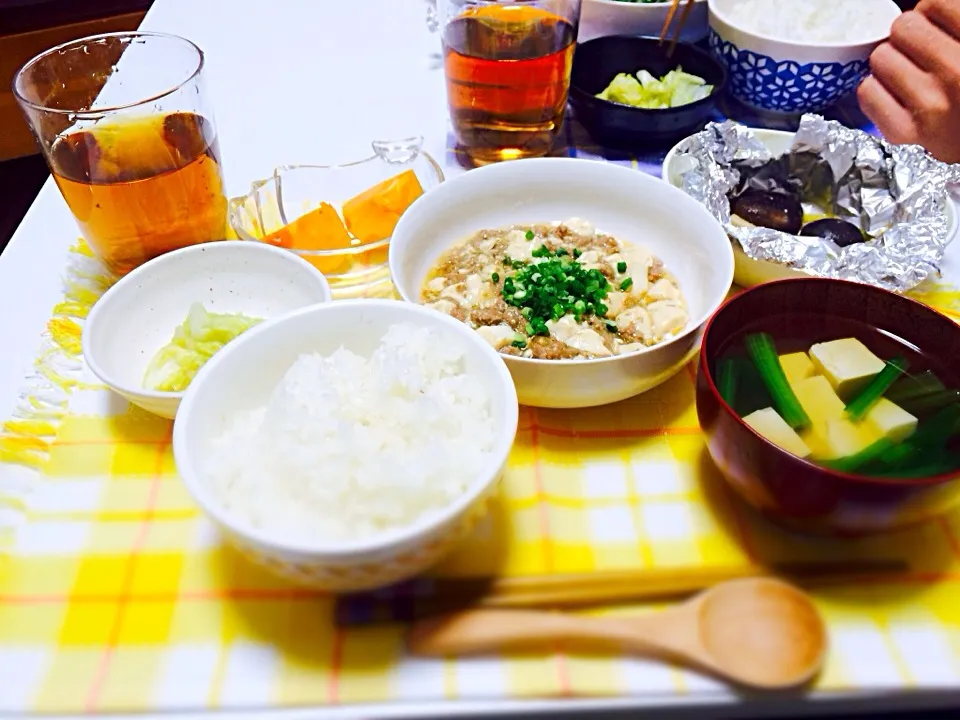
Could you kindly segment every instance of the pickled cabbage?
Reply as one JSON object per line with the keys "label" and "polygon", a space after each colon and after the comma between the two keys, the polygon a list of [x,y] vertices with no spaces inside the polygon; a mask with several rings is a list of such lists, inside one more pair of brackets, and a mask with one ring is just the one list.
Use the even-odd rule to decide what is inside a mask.
{"label": "pickled cabbage", "polygon": [[145,388],[156,391],[177,392],[185,390],[201,367],[227,343],[262,320],[239,314],[222,314],[209,312],[199,303],[193,303],[185,321],[175,330],[172,340],[158,351],[151,360],[146,370],[143,382]]}
{"label": "pickled cabbage", "polygon": [[703,78],[683,72],[679,67],[658,79],[646,70],[639,70],[635,76],[628,73],[619,73],[597,97],[612,102],[647,109],[665,109],[689,104],[708,97],[713,92],[713,86],[707,84]]}

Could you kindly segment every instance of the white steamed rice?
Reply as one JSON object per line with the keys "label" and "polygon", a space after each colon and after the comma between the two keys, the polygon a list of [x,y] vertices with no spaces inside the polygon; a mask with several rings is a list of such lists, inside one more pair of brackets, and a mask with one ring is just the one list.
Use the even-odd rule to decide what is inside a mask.
{"label": "white steamed rice", "polygon": [[465,373],[465,356],[434,328],[402,324],[391,326],[370,359],[341,348],[329,356],[302,355],[285,374],[266,406],[237,416],[215,444],[207,470],[213,488],[226,509],[276,538],[299,542],[366,539],[379,532],[412,524],[424,514],[439,510],[463,493],[488,459],[496,436],[488,394],[476,379]]}
{"label": "white steamed rice", "polygon": [[781,40],[802,43],[819,43],[832,44],[865,42],[885,37],[890,29],[890,10],[886,3],[879,0],[741,0],[730,8],[729,19],[737,26],[745,30]]}

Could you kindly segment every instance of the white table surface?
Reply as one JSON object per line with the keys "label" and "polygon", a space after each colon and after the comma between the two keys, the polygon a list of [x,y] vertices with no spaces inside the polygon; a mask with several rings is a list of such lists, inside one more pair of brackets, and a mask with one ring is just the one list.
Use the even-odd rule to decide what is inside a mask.
{"label": "white table surface", "polygon": [[[215,112],[229,196],[245,193],[251,180],[266,176],[278,165],[289,163],[334,163],[369,156],[371,140],[424,135],[425,149],[441,161],[445,154],[447,114],[442,72],[430,60],[440,41],[425,28],[425,4],[419,0],[156,0],[141,28],[187,36],[205,50],[207,61],[207,87]],[[177,714],[177,718],[271,718],[444,717],[492,713],[525,716],[569,710],[582,717],[596,718],[599,710],[614,716],[687,717],[758,717],[776,714],[832,714],[841,710],[871,712],[883,710],[957,707],[957,694],[871,694],[797,701],[783,698],[747,704],[726,693],[636,700],[521,702],[326,708],[244,713]],[[80,234],[53,181],[48,180],[0,259],[0,414],[10,414],[53,305],[61,299],[68,249]]]}

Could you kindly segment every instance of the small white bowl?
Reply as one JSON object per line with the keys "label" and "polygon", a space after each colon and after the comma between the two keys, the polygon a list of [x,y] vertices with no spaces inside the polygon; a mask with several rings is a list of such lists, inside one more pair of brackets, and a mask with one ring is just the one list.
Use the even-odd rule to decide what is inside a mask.
{"label": "small white bowl", "polygon": [[331,293],[328,283],[313,266],[292,253],[260,243],[237,241],[223,241],[192,246],[168,253],[146,263],[122,278],[101,297],[86,319],[82,336],[82,353],[91,371],[107,386],[134,404],[152,413],[167,418],[174,418],[184,393],[152,391],[141,386],[145,371],[154,354],[171,339],[176,328],[183,323],[193,303],[200,302],[210,312],[237,313],[268,319],[311,304],[330,302]]}
{"label": "small white bowl", "polygon": [[433,265],[446,250],[480,230],[524,223],[544,223],[578,217],[621,240],[647,246],[678,280],[688,305],[689,323],[681,334],[658,345],[634,353],[590,360],[542,360],[503,355],[513,376],[521,404],[541,407],[572,408],[595,406],[622,400],[651,389],[671,377],[691,359],[699,346],[703,325],[725,299],[733,277],[732,247],[722,226],[698,203],[678,189],[644,173],[612,163],[564,158],[546,158],[515,161],[479,168],[450,180],[418,199],[401,218],[395,230],[389,252],[390,275],[401,297],[410,303],[420,303],[422,285]]}
{"label": "small white bowl", "polygon": [[[810,277],[807,273],[779,264],[748,257],[734,240],[730,242],[733,247],[735,263],[734,283],[745,288],[782,279]],[[679,147],[685,141],[681,141],[668,152],[662,166],[662,178],[674,186],[682,189],[682,174],[692,169],[690,157],[679,155]],[[792,148],[795,134],[791,132],[756,128],[752,128],[753,136],[766,146],[775,158],[786,153]],[[947,220],[947,239],[952,242],[958,230],[958,217],[956,205],[952,197],[948,197],[945,209]]]}
{"label": "small white bowl", "polygon": [[[346,300],[306,308],[250,329],[214,356],[200,371],[187,390],[173,428],[173,450],[179,474],[198,505],[248,557],[297,582],[334,591],[353,591],[391,584],[424,571],[458,544],[485,512],[505,468],[518,425],[517,397],[513,382],[498,354],[478,335],[454,319],[433,310],[393,300]],[[332,353],[341,346],[368,357],[390,326],[399,323],[433,326],[443,333],[445,340],[464,349],[467,371],[491,396],[491,413],[499,430],[487,467],[471,482],[467,491],[448,506],[408,527],[382,533],[368,541],[345,543],[318,542],[302,545],[279,540],[226,511],[210,487],[204,464],[206,451],[236,413],[263,406],[290,366],[303,353]]]}
{"label": "small white bowl", "polygon": [[[583,42],[599,37],[613,35],[659,36],[671,6],[670,0],[654,3],[634,3],[615,0],[583,0],[578,41]],[[707,0],[695,0],[695,4],[681,32],[679,39],[684,42],[698,42],[708,35],[708,23]]]}

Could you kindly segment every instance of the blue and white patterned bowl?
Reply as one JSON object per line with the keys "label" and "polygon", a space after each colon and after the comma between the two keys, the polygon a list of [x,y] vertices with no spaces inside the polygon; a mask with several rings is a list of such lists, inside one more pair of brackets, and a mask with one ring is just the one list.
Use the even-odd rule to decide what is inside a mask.
{"label": "blue and white patterned bowl", "polygon": [[[741,102],[759,110],[795,114],[821,111],[855,89],[868,73],[870,54],[887,36],[868,38],[857,44],[804,44],[780,40],[740,28],[731,21],[729,10],[741,0],[709,0],[710,47],[727,69],[730,92]],[[890,26],[901,11],[893,0],[876,0],[877,4],[890,13]]]}

